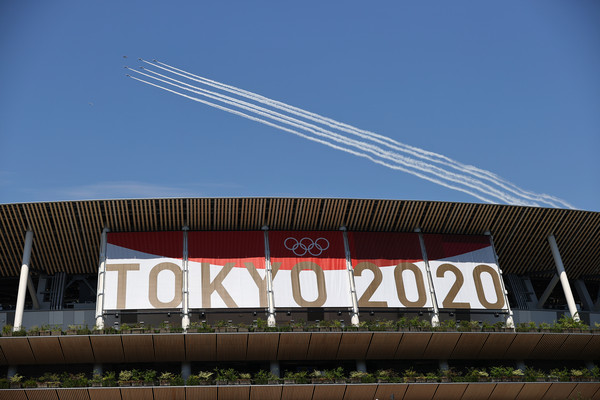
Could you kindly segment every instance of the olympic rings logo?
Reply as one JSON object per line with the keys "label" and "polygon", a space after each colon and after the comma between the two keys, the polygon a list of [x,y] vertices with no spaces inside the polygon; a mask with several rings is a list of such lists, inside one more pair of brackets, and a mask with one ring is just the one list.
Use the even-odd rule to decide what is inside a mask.
{"label": "olympic rings logo", "polygon": [[327,239],[321,237],[315,240],[305,237],[299,240],[292,237],[288,237],[284,242],[284,246],[291,251],[297,256],[301,257],[307,254],[314,256],[318,256],[322,254],[326,250],[329,248],[330,244]]}

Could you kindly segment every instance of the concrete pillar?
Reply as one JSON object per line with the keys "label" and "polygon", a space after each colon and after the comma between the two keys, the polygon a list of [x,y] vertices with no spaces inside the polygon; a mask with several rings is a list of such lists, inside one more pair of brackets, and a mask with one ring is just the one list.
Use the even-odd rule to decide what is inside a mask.
{"label": "concrete pillar", "polygon": [[18,289],[17,301],[15,313],[13,330],[17,331],[22,328],[22,324],[27,284],[29,277],[29,268],[33,238],[33,232],[28,230],[25,236],[25,243],[23,253],[19,284]]}
{"label": "concrete pillar", "polygon": [[447,360],[439,360],[439,369],[443,371],[445,371],[449,370],[449,365]]}
{"label": "concrete pillar", "polygon": [[191,372],[191,362],[187,361],[181,363],[181,375],[184,380],[184,382],[187,382],[188,378],[192,375]]}
{"label": "concrete pillar", "polygon": [[356,370],[362,372],[367,372],[366,361],[364,360],[356,360]]}
{"label": "concrete pillar", "polygon": [[102,375],[103,373],[103,365],[100,363],[95,363],[93,366],[93,374]]}
{"label": "concrete pillar", "polygon": [[280,377],[280,366],[279,361],[271,361],[270,364],[270,372],[277,377]]}
{"label": "concrete pillar", "polygon": [[550,245],[554,259],[557,271],[565,296],[569,310],[571,315],[574,320],[578,321],[580,320],[574,299],[569,283],[567,275],[560,255],[556,241],[554,235],[551,235],[547,238]]}
{"label": "concrete pillar", "polygon": [[13,365],[9,366],[8,365],[7,374],[7,379],[9,379],[17,374],[17,367]]}
{"label": "concrete pillar", "polygon": [[517,369],[519,369],[523,371],[525,371],[526,367],[524,360],[518,360],[517,359],[516,364]]}

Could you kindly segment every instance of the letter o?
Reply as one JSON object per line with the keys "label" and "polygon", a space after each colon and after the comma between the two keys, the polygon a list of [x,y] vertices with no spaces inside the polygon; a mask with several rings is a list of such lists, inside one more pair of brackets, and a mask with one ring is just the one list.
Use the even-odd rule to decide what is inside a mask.
{"label": "letter o", "polygon": [[[182,272],[180,267],[174,263],[164,262],[165,263],[160,263],[153,267],[149,275],[149,301],[154,308],[175,308],[179,306],[182,300]],[[157,292],[158,290],[158,274],[166,270],[171,271],[174,275],[174,296],[172,300],[168,302],[159,301]]]}
{"label": "letter o", "polygon": [[[292,292],[294,300],[300,307],[322,307],[327,298],[324,274],[322,268],[314,262],[307,261],[298,263],[291,269],[291,276]],[[299,276],[302,270],[310,270],[314,272],[316,277],[318,295],[316,300],[312,301],[307,301],[302,297]]]}

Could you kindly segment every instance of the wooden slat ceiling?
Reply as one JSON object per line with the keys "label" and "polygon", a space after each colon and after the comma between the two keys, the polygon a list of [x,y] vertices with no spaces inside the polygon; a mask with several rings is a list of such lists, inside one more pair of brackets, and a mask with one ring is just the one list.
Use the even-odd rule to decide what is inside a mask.
{"label": "wooden slat ceiling", "polygon": [[552,270],[554,265],[547,238],[551,233],[555,235],[569,277],[600,276],[600,212],[486,204],[417,201],[305,198],[176,198],[168,199],[105,200],[35,203],[0,204],[0,276],[15,276],[19,273],[26,229],[32,229],[34,233],[32,269],[51,274],[60,271],[71,273],[96,273],[101,231],[106,226],[113,232],[178,230],[187,225],[192,230],[258,230],[265,225],[274,230],[336,230],[343,226],[356,231],[412,232],[416,227],[427,233],[482,234],[489,230],[493,235],[501,266],[506,273],[524,274],[530,272]]}

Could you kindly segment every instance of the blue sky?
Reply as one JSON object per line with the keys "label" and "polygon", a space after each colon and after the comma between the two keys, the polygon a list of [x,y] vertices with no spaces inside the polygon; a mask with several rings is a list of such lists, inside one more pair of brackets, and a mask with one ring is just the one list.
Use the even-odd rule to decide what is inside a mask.
{"label": "blue sky", "polygon": [[128,79],[123,65],[136,66],[138,57],[153,59],[287,103],[492,172],[528,191],[556,196],[581,209],[600,211],[600,3],[595,1],[538,1],[490,2],[470,1],[292,2],[3,1],[0,8],[0,202],[187,196],[276,196],[372,198],[480,202],[477,198],[375,163],[185,99]]}

